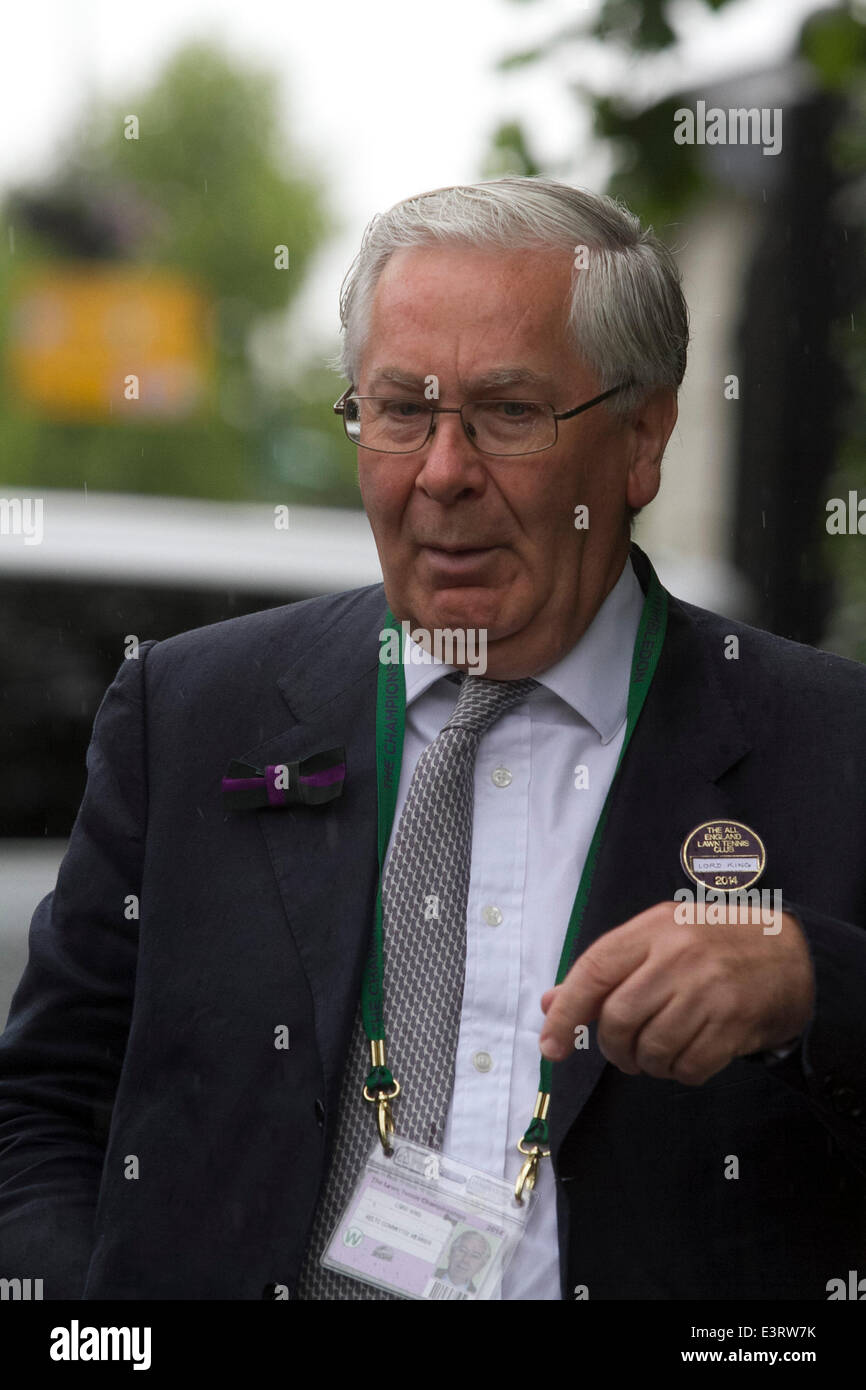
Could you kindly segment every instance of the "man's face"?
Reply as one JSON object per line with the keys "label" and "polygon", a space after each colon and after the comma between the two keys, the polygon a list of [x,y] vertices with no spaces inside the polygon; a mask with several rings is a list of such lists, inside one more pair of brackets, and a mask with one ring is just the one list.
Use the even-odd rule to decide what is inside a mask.
{"label": "man's face", "polygon": [[487,1241],[481,1236],[463,1233],[453,1245],[449,1256],[448,1271],[449,1278],[456,1284],[468,1284],[484,1265],[490,1253]]}
{"label": "man's face", "polygon": [[[499,679],[535,674],[563,655],[580,636],[621,571],[628,549],[627,505],[642,506],[656,492],[661,448],[649,447],[647,429],[619,423],[600,405],[583,415],[560,423],[557,444],[542,453],[504,458],[482,455],[465,435],[458,415],[438,415],[434,434],[419,451],[401,456],[358,449],[359,485],[379,551],[389,605],[397,618],[427,629],[470,628],[487,630],[487,675]],[[484,399],[547,401],[562,412],[598,395],[601,384],[566,342],[565,327],[572,272],[572,254],[544,249],[510,251],[450,247],[403,249],[393,254],[377,283],[356,392],[424,403],[425,378],[438,378],[438,405],[449,406]],[[486,373],[514,368],[516,378],[505,386],[485,383]],[[588,507],[588,530],[575,527],[575,507]]]}

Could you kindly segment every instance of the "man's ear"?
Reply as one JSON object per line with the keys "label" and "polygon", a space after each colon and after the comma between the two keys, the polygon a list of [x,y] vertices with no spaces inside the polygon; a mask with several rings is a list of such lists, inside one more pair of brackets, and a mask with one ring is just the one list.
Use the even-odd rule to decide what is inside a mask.
{"label": "man's ear", "polygon": [[650,393],[642,403],[635,407],[629,422],[632,452],[627,483],[627,501],[630,508],[637,510],[653,500],[659,490],[661,460],[677,419],[678,410],[675,392],[667,388],[661,388]]}

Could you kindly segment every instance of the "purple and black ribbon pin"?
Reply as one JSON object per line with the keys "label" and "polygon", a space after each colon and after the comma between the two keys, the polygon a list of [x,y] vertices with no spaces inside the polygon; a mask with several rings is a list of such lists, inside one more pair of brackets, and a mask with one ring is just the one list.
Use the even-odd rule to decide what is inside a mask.
{"label": "purple and black ribbon pin", "polygon": [[232,761],[222,781],[223,805],[229,810],[296,805],[316,806],[331,801],[342,794],[345,775],[345,748],[339,747],[319,752],[299,761],[266,766],[264,770],[238,761]]}

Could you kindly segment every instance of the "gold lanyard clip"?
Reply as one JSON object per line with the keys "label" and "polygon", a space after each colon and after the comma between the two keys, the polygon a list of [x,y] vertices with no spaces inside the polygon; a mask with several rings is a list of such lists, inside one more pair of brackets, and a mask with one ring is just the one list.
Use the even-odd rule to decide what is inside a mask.
{"label": "gold lanyard clip", "polygon": [[536,1183],[540,1161],[544,1157],[549,1157],[550,1151],[541,1149],[538,1145],[533,1145],[531,1149],[525,1148],[521,1139],[518,1144],[519,1151],[527,1156],[518,1176],[515,1186],[515,1198],[518,1203],[523,1204],[523,1190],[531,1191]]}
{"label": "gold lanyard clip", "polygon": [[531,1143],[527,1146],[527,1140],[540,1139],[543,1143],[547,1138],[547,1119],[550,1097],[549,1093],[540,1090],[536,1098],[532,1122],[526,1133],[517,1145],[519,1152],[526,1156],[515,1185],[515,1200],[522,1205],[524,1189],[530,1191],[535,1187],[541,1158],[550,1156],[550,1150],[542,1147],[540,1143]]}
{"label": "gold lanyard clip", "polygon": [[374,1080],[373,1090],[365,1083],[363,1090],[364,1099],[377,1105],[377,1123],[379,1136],[385,1155],[391,1157],[393,1150],[390,1140],[395,1131],[395,1126],[390,1102],[400,1094],[400,1083],[386,1070],[384,1040],[371,1040],[371,1059],[374,1070],[368,1078],[368,1082]]}

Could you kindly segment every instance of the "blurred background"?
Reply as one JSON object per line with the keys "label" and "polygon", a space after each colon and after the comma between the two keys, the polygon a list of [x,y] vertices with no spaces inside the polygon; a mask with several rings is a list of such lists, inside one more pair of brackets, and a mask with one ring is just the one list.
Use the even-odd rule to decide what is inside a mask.
{"label": "blurred background", "polygon": [[[692,323],[690,362],[659,498],[640,517],[636,533],[673,593],[793,638],[866,661],[866,260],[866,4],[784,0],[437,0],[435,7],[384,0],[368,11],[341,0],[322,6],[225,0],[155,0],[131,12],[98,0],[51,0],[5,11],[0,76],[0,725],[0,1023],[24,962],[29,914],[53,882],[85,783],[85,753],[95,711],[132,638],[160,637],[247,611],[378,580],[378,561],[357,491],[354,454],[330,408],[344,385],[324,364],[338,346],[338,288],[372,214],[419,190],[508,173],[543,174],[620,196],[670,244],[681,264]],[[781,111],[782,148],[771,154],[759,143],[675,142],[676,111]]]}

